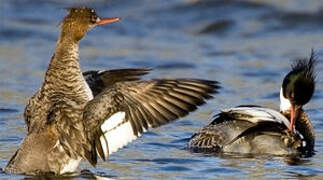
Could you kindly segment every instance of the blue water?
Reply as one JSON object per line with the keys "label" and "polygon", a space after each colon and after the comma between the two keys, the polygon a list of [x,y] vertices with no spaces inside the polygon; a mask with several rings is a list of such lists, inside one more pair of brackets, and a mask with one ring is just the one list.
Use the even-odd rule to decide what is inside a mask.
{"label": "blue water", "polygon": [[[116,179],[269,179],[323,179],[323,78],[322,74],[323,68],[323,2],[319,0],[270,1],[262,0],[142,0],[81,0],[77,1],[69,0],[64,1],[56,0],[45,1],[37,0],[1,0],[0,5],[0,167],[4,167],[19,145],[26,133],[26,129],[22,114],[28,99],[41,85],[50,58],[53,52],[59,32],[59,23],[66,13],[64,7],[89,5],[96,9],[98,14],[103,17],[120,16],[122,21],[109,25],[95,28],[82,40],[80,50],[82,70],[139,67],[151,67],[155,70],[144,78],[178,78],[183,77],[202,78],[221,81],[223,87],[218,95],[197,111],[175,122],[150,131],[118,152],[110,156],[108,162],[100,162],[95,169],[86,162],[82,163],[79,170],[86,169],[97,175],[110,177]],[[311,48],[315,49],[320,60],[317,67],[317,83],[315,95],[305,108],[310,117],[315,128],[316,135],[315,156],[308,158],[304,158],[294,161],[281,157],[260,156],[256,157],[218,156],[205,155],[191,152],[186,149],[188,138],[202,127],[210,122],[209,117],[212,112],[217,112],[221,109],[242,104],[256,104],[279,109],[279,92],[283,77],[289,71],[292,60],[298,57],[306,57],[310,55]],[[22,176],[5,174],[0,172],[0,179],[25,178]],[[77,179],[87,179],[83,176]]]}

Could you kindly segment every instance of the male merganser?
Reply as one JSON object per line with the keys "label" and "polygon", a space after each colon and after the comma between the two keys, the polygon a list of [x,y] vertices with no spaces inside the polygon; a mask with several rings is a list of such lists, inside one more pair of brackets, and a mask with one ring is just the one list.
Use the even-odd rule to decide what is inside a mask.
{"label": "male merganser", "polygon": [[314,143],[315,139],[312,125],[308,117],[301,107],[310,101],[315,88],[315,77],[314,68],[316,60],[312,50],[310,59],[302,59],[296,60],[292,66],[292,70],[285,76],[280,93],[280,112],[271,109],[258,106],[239,106],[235,108],[224,109],[222,112],[214,116],[212,122],[201,130],[196,134],[192,136],[188,144],[189,148],[196,152],[213,152],[236,153],[259,154],[288,155],[312,155],[314,151]]}
{"label": "male merganser", "polygon": [[204,104],[206,99],[212,98],[211,93],[216,93],[219,87],[218,82],[195,79],[167,79],[144,81],[137,81],[141,75],[148,73],[150,69],[129,69],[105,71],[90,71],[82,74],[79,63],[78,44],[87,31],[96,26],[116,22],[120,18],[99,18],[93,9],[87,8],[71,8],[69,13],[64,19],[61,26],[61,33],[40,90],[30,99],[25,109],[24,116],[28,132],[22,143],[4,170],[8,173],[27,174],[33,175],[50,173],[57,175],[74,172],[82,159],[88,160],[94,167],[97,163],[98,154],[104,161],[112,153],[138,137],[150,127],[154,128],[184,116],[193,111],[200,105]]}

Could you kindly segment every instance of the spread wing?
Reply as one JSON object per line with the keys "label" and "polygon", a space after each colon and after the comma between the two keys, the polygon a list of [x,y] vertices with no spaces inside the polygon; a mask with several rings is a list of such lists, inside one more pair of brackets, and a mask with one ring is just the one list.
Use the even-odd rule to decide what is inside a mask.
{"label": "spread wing", "polygon": [[98,94],[105,88],[113,86],[114,84],[118,82],[131,81],[135,81],[140,79],[140,77],[148,73],[149,73],[150,69],[146,68],[143,68],[139,69],[120,69],[101,71],[87,71],[83,73],[83,75],[93,94],[94,97]]}
{"label": "spread wing", "polygon": [[89,147],[85,147],[88,151],[86,157],[91,164],[95,165],[97,161],[97,153],[104,160],[112,153],[138,137],[150,127],[154,128],[160,126],[178,118],[186,115],[190,112],[195,110],[198,106],[205,103],[205,99],[211,98],[211,93],[216,93],[219,86],[217,81],[208,81],[192,79],[179,79],[177,80],[157,80],[137,82],[130,82],[118,83],[112,88],[99,94],[87,104],[85,108],[83,120],[87,137],[89,142]]}

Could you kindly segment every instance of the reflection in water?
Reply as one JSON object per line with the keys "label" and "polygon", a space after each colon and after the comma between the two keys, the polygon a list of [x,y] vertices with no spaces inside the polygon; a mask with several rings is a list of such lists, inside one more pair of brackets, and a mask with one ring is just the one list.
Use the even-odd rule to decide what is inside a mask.
{"label": "reflection in water", "polygon": [[292,157],[287,157],[284,159],[287,164],[290,165],[295,165],[293,166],[302,165],[311,165],[311,161],[307,159],[303,159],[299,157],[295,157],[296,156]]}
{"label": "reflection in water", "polygon": [[[110,177],[105,175],[101,173],[95,173],[95,174],[88,170],[82,170],[78,175],[77,173],[71,174],[66,174],[63,176],[56,176],[52,174],[47,174],[35,176],[21,176],[20,174],[21,179],[28,180],[63,180],[82,179],[90,179],[109,180],[114,180],[114,177]],[[4,172],[0,167],[0,173],[3,173],[4,175]],[[15,175],[18,176],[20,175]],[[0,177],[1,179],[1,175]]]}

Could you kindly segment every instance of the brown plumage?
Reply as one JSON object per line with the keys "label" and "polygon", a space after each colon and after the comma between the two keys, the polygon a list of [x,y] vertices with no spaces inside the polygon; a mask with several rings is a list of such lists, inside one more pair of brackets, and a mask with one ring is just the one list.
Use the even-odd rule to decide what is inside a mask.
{"label": "brown plumage", "polygon": [[145,68],[141,68],[143,69],[118,69],[103,71],[88,71],[83,73],[83,75],[89,86],[93,94],[93,96],[95,96],[103,90],[103,89],[112,87],[115,83],[119,82],[128,81],[133,81],[140,80],[140,76],[142,76],[150,72],[151,69]]}
{"label": "brown plumage", "polygon": [[219,87],[217,82],[191,79],[138,81],[142,75],[148,73],[150,69],[126,69],[103,71],[90,71],[82,74],[79,63],[78,44],[87,31],[98,25],[116,22],[120,18],[99,18],[92,8],[71,8],[69,13],[64,19],[61,26],[62,30],[54,53],[52,57],[41,88],[30,99],[23,115],[27,126],[27,135],[16,152],[10,160],[4,170],[8,173],[31,174],[42,174],[51,173],[57,175],[75,171],[81,160],[85,158],[94,166],[97,161],[97,151],[104,160],[110,154],[133,140],[150,127],[157,127],[184,116],[193,111],[207,99],[212,98],[211,94],[216,92]]}
{"label": "brown plumage", "polygon": [[[111,152],[103,153],[102,146],[97,147],[99,139],[104,133],[101,126],[103,122],[114,114],[121,112],[125,112],[125,118],[113,128],[117,128],[130,122],[132,128],[129,130],[133,136],[137,137],[144,132],[150,127],[158,127],[171,121],[184,116],[196,109],[198,105],[205,104],[204,99],[208,99],[211,98],[210,93],[215,93],[215,90],[218,86],[211,81],[198,80],[194,79],[179,79],[175,80],[157,80],[137,82],[132,82],[118,83],[108,91],[104,91],[98,95],[86,105],[84,113],[85,132],[86,132],[90,142],[92,142],[91,146],[87,155],[87,159],[95,166],[97,159],[96,149],[99,148],[100,155],[104,160]],[[110,140],[103,136],[108,143]]]}

